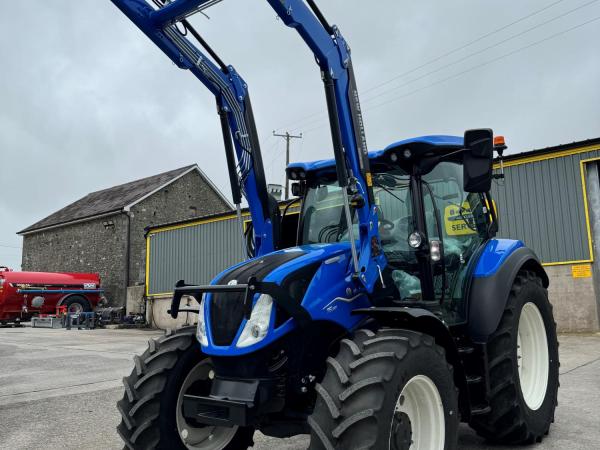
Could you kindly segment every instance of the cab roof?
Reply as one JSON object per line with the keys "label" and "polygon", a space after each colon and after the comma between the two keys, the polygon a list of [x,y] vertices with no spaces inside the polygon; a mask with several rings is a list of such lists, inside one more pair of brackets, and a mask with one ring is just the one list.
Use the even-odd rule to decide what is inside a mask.
{"label": "cab roof", "polygon": [[[371,163],[375,163],[379,161],[384,162],[385,156],[394,151],[410,149],[414,157],[417,158],[428,153],[442,153],[445,151],[453,151],[463,147],[464,141],[463,136],[437,135],[429,135],[402,140],[391,144],[381,150],[369,151],[369,159]],[[302,170],[308,173],[313,172],[327,170],[335,168],[335,159],[327,159],[308,162],[296,162],[289,164],[288,170]]]}

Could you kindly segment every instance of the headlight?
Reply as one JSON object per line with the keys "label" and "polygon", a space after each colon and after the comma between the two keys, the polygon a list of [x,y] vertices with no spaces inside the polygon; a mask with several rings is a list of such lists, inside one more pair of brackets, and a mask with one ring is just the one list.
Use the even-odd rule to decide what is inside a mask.
{"label": "headlight", "polygon": [[415,249],[418,249],[421,245],[423,241],[422,235],[418,232],[414,231],[416,232],[411,233],[408,239],[408,242],[409,246]]}
{"label": "headlight", "polygon": [[236,347],[240,348],[252,345],[262,340],[267,335],[273,306],[273,301],[271,296],[264,294],[262,294],[254,306],[250,318],[247,322],[237,342]]}
{"label": "headlight", "polygon": [[198,319],[197,337],[202,346],[208,346],[208,342],[207,335],[205,317],[204,311],[205,303],[205,296],[203,295],[200,303]]}

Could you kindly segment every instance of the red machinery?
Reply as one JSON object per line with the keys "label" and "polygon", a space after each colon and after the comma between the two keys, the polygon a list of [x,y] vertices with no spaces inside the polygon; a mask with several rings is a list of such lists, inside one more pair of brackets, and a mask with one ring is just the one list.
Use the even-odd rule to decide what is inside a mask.
{"label": "red machinery", "polygon": [[18,322],[29,319],[34,314],[55,314],[58,306],[65,306],[69,312],[78,312],[91,311],[104,301],[103,291],[100,286],[100,276],[96,273],[62,273],[40,272],[16,272],[6,267],[0,267],[0,323],[13,322]]}

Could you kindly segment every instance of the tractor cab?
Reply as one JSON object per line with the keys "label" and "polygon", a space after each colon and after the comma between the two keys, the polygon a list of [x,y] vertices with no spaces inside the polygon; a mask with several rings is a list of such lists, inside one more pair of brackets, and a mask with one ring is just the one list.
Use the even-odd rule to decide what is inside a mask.
{"label": "tractor cab", "polygon": [[[483,245],[496,231],[495,215],[490,211],[488,199],[485,192],[469,192],[465,190],[465,142],[462,137],[446,136],[426,136],[397,142],[382,150],[368,153],[372,174],[373,193],[379,221],[380,247],[389,263],[381,272],[381,281],[372,298],[375,306],[425,306],[439,313],[448,324],[453,325],[466,321],[465,292],[468,286],[469,274]],[[300,245],[349,241],[349,235],[344,210],[342,191],[337,182],[334,160],[326,160],[309,163],[294,163],[287,168],[291,180],[300,180],[293,190],[304,198],[298,238]],[[359,236],[357,216],[353,212],[354,236]]]}

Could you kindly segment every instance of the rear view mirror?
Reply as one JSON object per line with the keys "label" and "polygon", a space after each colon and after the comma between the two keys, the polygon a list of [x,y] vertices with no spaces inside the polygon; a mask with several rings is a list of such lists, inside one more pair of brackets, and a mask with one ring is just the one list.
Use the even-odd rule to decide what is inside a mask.
{"label": "rear view mirror", "polygon": [[467,130],[464,135],[464,142],[465,150],[463,154],[464,178],[464,188],[465,192],[480,193],[488,192],[491,188],[493,157],[493,131],[490,129],[475,129],[471,130]]}
{"label": "rear view mirror", "polygon": [[303,186],[300,182],[296,182],[291,184],[291,191],[293,196],[296,197],[302,197],[304,194],[304,190]]}

